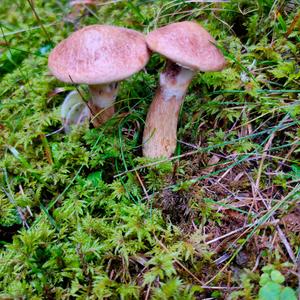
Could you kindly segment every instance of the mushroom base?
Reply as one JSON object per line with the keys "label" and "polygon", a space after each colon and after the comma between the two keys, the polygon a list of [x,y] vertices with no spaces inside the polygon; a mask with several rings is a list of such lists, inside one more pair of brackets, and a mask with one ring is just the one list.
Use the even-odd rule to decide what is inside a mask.
{"label": "mushroom base", "polygon": [[104,123],[113,116],[114,112],[115,112],[114,105],[118,90],[118,83],[109,83],[111,84],[99,85],[90,85],[89,87],[91,95],[91,100],[87,103],[91,111],[92,116],[91,120],[94,126],[94,127],[98,127]]}
{"label": "mushroom base", "polygon": [[176,149],[177,135],[177,126],[180,107],[183,101],[189,85],[195,73],[195,71],[187,69],[169,61],[164,72],[160,74],[160,86],[157,91],[153,101],[150,106],[147,116],[145,126],[143,137],[143,156],[153,158],[160,157],[170,157]]}

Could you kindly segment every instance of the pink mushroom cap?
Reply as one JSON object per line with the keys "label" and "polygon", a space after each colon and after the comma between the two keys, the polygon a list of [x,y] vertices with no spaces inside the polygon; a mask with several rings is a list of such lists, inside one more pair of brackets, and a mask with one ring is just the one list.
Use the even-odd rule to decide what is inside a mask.
{"label": "pink mushroom cap", "polygon": [[49,56],[48,62],[48,66],[53,75],[63,82],[74,83],[82,83],[92,85],[104,84],[119,81],[127,78],[139,71],[145,66],[149,58],[149,51],[146,44],[144,35],[136,31],[119,27],[107,25],[92,25],[83,28],[73,33],[67,38],[59,43],[52,51]]}
{"label": "pink mushroom cap", "polygon": [[146,40],[148,46],[152,51],[157,52],[179,65],[197,71],[218,71],[223,69],[226,64],[224,57],[220,50],[215,46],[216,42],[214,38],[201,26],[195,22],[189,21],[182,22],[179,22],[167,25],[151,32],[147,35]]}

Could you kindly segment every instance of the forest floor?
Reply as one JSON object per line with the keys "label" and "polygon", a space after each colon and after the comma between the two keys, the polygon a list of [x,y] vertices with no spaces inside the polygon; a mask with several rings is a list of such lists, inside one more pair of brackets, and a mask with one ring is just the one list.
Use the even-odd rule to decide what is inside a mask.
{"label": "forest floor", "polygon": [[[63,1],[21,0],[17,1],[1,0],[0,13],[0,299],[261,299],[297,299],[299,294],[300,272],[300,67],[299,1],[265,0],[219,2],[183,1],[105,1],[95,0]],[[90,24],[110,24],[134,29],[146,33],[163,25],[182,20],[195,20],[211,33],[226,58],[227,66],[223,71],[200,73],[193,79],[180,112],[177,148],[172,158],[152,160],[142,157],[142,135],[147,111],[154,95],[165,59],[154,53],[145,69],[121,83],[114,117],[98,129],[87,123],[74,128],[69,135],[57,130],[61,127],[60,106],[69,92],[78,87],[87,100],[89,96],[87,87],[62,83],[51,75],[47,66],[48,55],[56,44],[75,30]]]}

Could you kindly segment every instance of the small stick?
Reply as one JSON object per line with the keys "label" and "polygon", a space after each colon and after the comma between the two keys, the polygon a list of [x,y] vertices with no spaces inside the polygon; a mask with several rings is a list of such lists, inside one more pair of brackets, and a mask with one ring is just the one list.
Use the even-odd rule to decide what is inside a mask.
{"label": "small stick", "polygon": [[145,300],[148,300],[150,295],[151,285],[152,284],[149,284],[147,290],[145,298]]}
{"label": "small stick", "polygon": [[290,150],[284,158],[283,161],[282,161],[280,166],[278,166],[278,167],[275,172],[275,173],[279,172],[279,171],[282,166],[289,158],[299,145],[298,143],[300,140],[299,138],[296,138],[296,139],[293,146],[292,146]]}
{"label": "small stick", "polygon": [[135,170],[136,175],[141,186],[146,197],[149,203],[150,201],[149,195],[148,193],[143,183],[143,182],[140,177],[138,172],[136,171]]}
{"label": "small stick", "polygon": [[282,243],[283,243],[290,257],[294,264],[297,264],[297,260],[295,256],[287,239],[285,235],[279,226],[277,225],[276,227],[277,231]]}
{"label": "small stick", "polygon": [[273,140],[275,136],[275,132],[273,132],[270,137],[268,141],[264,147],[261,159],[260,164],[258,171],[257,179],[255,185],[256,190],[258,190],[259,189],[259,185],[262,172],[264,162],[266,158],[268,149],[270,148]]}
{"label": "small stick", "polygon": [[[242,227],[232,231],[226,234],[216,238],[205,243],[208,245],[225,238],[229,236],[234,235],[234,234],[247,228],[255,226],[258,222],[257,222],[253,224],[248,224]],[[272,225],[276,225],[278,222],[278,220],[274,220],[274,221],[263,224],[265,226]]]}

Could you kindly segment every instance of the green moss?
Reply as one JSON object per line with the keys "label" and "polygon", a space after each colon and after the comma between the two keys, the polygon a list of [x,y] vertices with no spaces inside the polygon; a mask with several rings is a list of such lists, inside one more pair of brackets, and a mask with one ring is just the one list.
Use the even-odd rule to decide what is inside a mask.
{"label": "green moss", "polygon": [[[83,7],[78,11],[67,1],[32,1],[39,20],[35,17],[28,1],[1,1],[0,9],[0,266],[0,298],[29,299],[139,299],[147,297],[154,299],[195,299],[200,296],[226,298],[251,297],[258,294],[261,269],[264,265],[282,263],[288,256],[269,218],[269,211],[276,218],[287,214],[298,215],[299,190],[296,167],[299,163],[299,57],[299,30],[296,26],[287,38],[286,33],[298,12],[285,13],[284,1],[235,1],[213,4],[179,1],[119,1],[114,3],[98,1],[98,5]],[[52,47],[76,29],[89,24],[104,23],[132,28],[146,33],[162,25],[181,20],[196,20],[211,32],[226,57],[228,65],[222,72],[198,74],[192,82],[180,114],[177,154],[184,154],[182,158],[158,162],[141,158],[142,134],[147,111],[156,89],[159,73],[164,66],[164,59],[155,53],[144,71],[121,83],[116,116],[99,129],[92,129],[87,125],[73,130],[71,134],[55,133],[61,126],[60,106],[66,94],[74,88],[53,78],[47,68],[47,57]],[[299,231],[295,228],[285,233],[295,255],[299,252]],[[296,288],[297,281],[289,266],[279,268],[289,287]],[[240,246],[249,257],[247,266],[235,260]],[[218,291],[202,287],[207,283],[225,288]],[[231,233],[252,221],[251,226],[235,235]],[[80,86],[81,91],[88,97],[86,86]],[[242,289],[237,291],[227,290],[227,286]],[[244,271],[255,266],[256,271]],[[270,206],[266,209],[261,198]],[[257,229],[253,224],[264,224]]]}

